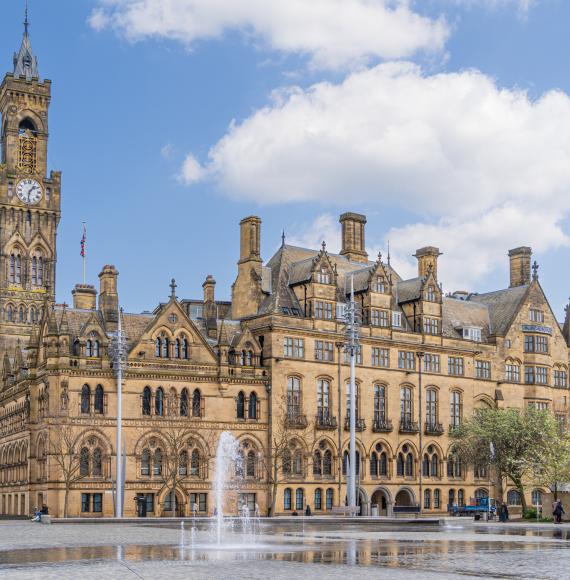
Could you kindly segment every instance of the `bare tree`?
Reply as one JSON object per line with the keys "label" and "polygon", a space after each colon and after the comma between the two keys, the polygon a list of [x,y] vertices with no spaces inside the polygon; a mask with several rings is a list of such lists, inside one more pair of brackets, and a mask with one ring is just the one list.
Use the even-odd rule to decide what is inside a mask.
{"label": "bare tree", "polygon": [[[267,476],[268,482],[271,486],[271,503],[269,515],[274,516],[275,510],[278,486],[289,477],[294,470],[295,458],[294,453],[297,439],[302,441],[308,449],[311,449],[315,439],[315,426],[308,422],[305,415],[298,414],[287,407],[287,396],[281,396],[278,413],[274,415],[270,448],[266,457]],[[301,469],[305,470],[308,464],[307,457],[303,457]]]}
{"label": "bare tree", "polygon": [[65,487],[64,498],[64,518],[68,518],[68,507],[69,493],[75,483],[84,477],[81,473],[81,460],[80,453],[77,452],[77,442],[80,441],[76,431],[71,425],[60,423],[55,423],[50,425],[49,432],[49,453],[58,466]]}

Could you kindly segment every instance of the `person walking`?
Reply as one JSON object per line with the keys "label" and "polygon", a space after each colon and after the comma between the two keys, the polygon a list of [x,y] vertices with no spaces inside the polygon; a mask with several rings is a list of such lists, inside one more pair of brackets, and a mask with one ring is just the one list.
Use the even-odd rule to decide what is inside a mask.
{"label": "person walking", "polygon": [[555,505],[555,507],[553,513],[555,521],[555,523],[559,524],[562,520],[562,516],[565,512],[563,508],[562,503],[559,499]]}

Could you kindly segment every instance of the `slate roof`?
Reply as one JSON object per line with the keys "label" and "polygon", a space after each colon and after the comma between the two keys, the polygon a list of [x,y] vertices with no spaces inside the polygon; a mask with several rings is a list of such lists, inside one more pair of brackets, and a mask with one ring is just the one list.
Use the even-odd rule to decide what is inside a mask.
{"label": "slate roof", "polygon": [[483,294],[473,294],[468,297],[468,300],[484,305],[488,308],[490,324],[490,334],[495,335],[504,336],[508,330],[514,317],[526,295],[529,284],[524,285],[497,291]]}
{"label": "slate roof", "polygon": [[444,297],[442,305],[443,319],[443,326],[442,328],[443,336],[451,338],[462,338],[462,333],[457,329],[465,327],[473,327],[482,329],[482,340],[485,341],[490,334],[490,327],[489,308],[484,304],[448,297]]}
{"label": "slate roof", "polygon": [[396,290],[396,294],[398,303],[402,303],[407,302],[412,300],[416,300],[420,298],[422,283],[422,279],[418,277],[408,280],[403,281],[397,284]]}

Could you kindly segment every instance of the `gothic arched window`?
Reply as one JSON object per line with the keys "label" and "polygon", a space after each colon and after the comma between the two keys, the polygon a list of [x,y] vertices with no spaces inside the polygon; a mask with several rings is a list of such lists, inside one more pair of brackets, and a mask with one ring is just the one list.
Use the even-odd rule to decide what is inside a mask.
{"label": "gothic arched window", "polygon": [[142,415],[151,415],[151,391],[150,387],[146,386],[143,391],[142,404]]}
{"label": "gothic arched window", "polygon": [[162,358],[169,358],[169,350],[170,342],[168,338],[164,337],[162,341]]}
{"label": "gothic arched window", "polygon": [[199,450],[195,448],[192,452],[191,457],[191,469],[190,473],[194,476],[198,476],[199,474],[200,462],[200,454]]}
{"label": "gothic arched window", "polygon": [[101,385],[97,385],[95,392],[94,407],[95,413],[104,414],[104,390]]}
{"label": "gothic arched window", "polygon": [[192,417],[201,417],[202,413],[202,400],[201,393],[199,389],[195,389],[193,393],[192,400]]}
{"label": "gothic arched window", "polygon": [[144,476],[149,476],[150,474],[150,450],[148,449],[144,449],[141,456],[141,475]]}
{"label": "gothic arched window", "polygon": [[163,416],[164,414],[164,392],[162,388],[163,387],[159,387],[156,392],[155,399],[155,414],[158,416]]}
{"label": "gothic arched window", "polygon": [[251,450],[250,450],[247,455],[246,466],[246,476],[249,477],[255,477],[255,473],[256,459],[255,451]]}
{"label": "gothic arched window", "polygon": [[92,342],[91,340],[87,340],[86,342],[86,346],[85,353],[87,357],[91,357],[93,356],[92,351]]}
{"label": "gothic arched window", "polygon": [[157,337],[155,341],[155,357],[159,358],[161,357],[162,347],[162,342],[160,338],[161,337]]}
{"label": "gothic arched window", "polygon": [[80,452],[80,476],[89,476],[89,451],[87,447],[83,447]]}
{"label": "gothic arched window", "polygon": [[315,450],[313,457],[313,475],[316,476],[322,476],[323,469],[321,452],[319,450]]}
{"label": "gothic arched window", "polygon": [[92,476],[102,476],[102,450],[98,447],[93,451],[92,472]]}
{"label": "gothic arched window", "polygon": [[9,304],[6,309],[6,318],[8,322],[13,322],[14,315],[13,312],[13,306]]}
{"label": "gothic arched window", "polygon": [[81,413],[86,414],[90,414],[90,389],[89,385],[85,384],[82,388],[81,395]]}
{"label": "gothic arched window", "polygon": [[258,401],[257,394],[253,391],[250,395],[248,403],[248,418],[252,420],[257,420],[258,418],[257,413],[258,415]]}
{"label": "gothic arched window", "polygon": [[184,338],[183,336],[182,343],[182,358],[186,360],[189,359],[189,348],[188,341],[185,336]]}
{"label": "gothic arched window", "polygon": [[179,453],[178,469],[179,475],[183,476],[187,476],[188,458],[188,452],[185,450]]}
{"label": "gothic arched window", "polygon": [[188,416],[189,406],[189,398],[188,391],[185,387],[181,392],[180,403],[180,416],[186,417]]}
{"label": "gothic arched window", "polygon": [[174,343],[174,358],[180,358],[181,354],[181,344],[179,339],[176,339]]}
{"label": "gothic arched window", "polygon": [[237,396],[236,405],[237,409],[236,410],[236,414],[238,419],[245,419],[245,395],[243,391],[240,391]]}
{"label": "gothic arched window", "polygon": [[162,456],[162,452],[160,448],[157,448],[154,454],[153,469],[153,474],[156,475],[161,475],[162,473],[162,465],[163,461]]}

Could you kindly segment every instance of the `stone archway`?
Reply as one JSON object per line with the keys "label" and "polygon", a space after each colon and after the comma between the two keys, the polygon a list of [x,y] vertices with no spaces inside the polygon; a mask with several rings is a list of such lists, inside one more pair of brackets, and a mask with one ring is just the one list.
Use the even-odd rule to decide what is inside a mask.
{"label": "stone archway", "polygon": [[415,500],[412,492],[407,488],[402,488],[397,492],[395,499],[395,506],[400,507],[410,507],[415,505]]}
{"label": "stone archway", "polygon": [[392,517],[393,513],[393,506],[390,494],[386,489],[382,488],[378,488],[373,492],[371,499],[371,506],[377,505],[378,509],[378,516],[383,517]]}

